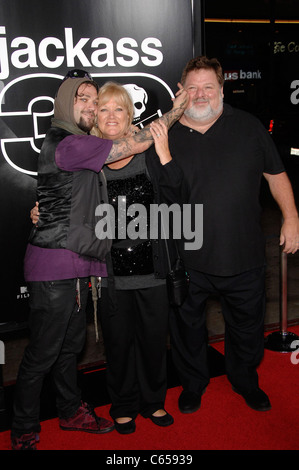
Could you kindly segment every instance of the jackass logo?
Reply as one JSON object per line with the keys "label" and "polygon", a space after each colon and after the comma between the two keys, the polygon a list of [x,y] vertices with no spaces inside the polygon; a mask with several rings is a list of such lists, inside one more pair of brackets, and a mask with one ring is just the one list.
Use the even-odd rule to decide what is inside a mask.
{"label": "jackass logo", "polygon": [[[14,79],[3,87],[0,93],[0,127],[1,151],[4,158],[15,170],[35,177],[37,173],[37,159],[47,130],[50,126],[54,108],[54,96],[64,75],[44,73],[27,75]],[[134,124],[142,128],[171,108],[174,95],[172,91],[164,81],[152,74],[142,73],[98,74],[91,74],[101,87],[108,79],[123,84],[131,96],[134,104]]]}

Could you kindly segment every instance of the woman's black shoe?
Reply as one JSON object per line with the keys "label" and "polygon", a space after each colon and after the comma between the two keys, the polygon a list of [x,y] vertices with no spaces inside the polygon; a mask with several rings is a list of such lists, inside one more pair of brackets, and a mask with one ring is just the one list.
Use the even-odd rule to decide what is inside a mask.
{"label": "woman's black shoe", "polygon": [[121,434],[129,434],[135,432],[136,428],[136,425],[134,420],[133,419],[129,421],[124,423],[120,423],[115,420],[114,421],[116,431]]}
{"label": "woman's black shoe", "polygon": [[153,423],[159,426],[165,427],[170,425],[173,424],[174,420],[172,416],[168,413],[166,411],[166,414],[162,416],[152,416],[154,415],[149,416],[149,417]]}

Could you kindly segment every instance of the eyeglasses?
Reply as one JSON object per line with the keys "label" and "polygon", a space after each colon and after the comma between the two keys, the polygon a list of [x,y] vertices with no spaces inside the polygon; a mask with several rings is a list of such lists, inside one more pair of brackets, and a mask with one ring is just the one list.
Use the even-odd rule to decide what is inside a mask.
{"label": "eyeglasses", "polygon": [[86,78],[89,80],[93,80],[90,74],[87,72],[83,70],[79,69],[75,69],[68,71],[68,72],[62,81],[61,84],[66,80],[69,78]]}
{"label": "eyeglasses", "polygon": [[[94,85],[95,84],[94,80],[88,72],[80,69],[74,69],[67,72],[67,73],[61,82],[58,89],[59,89],[62,84],[63,83],[69,78],[87,78],[85,79],[92,81]],[[96,84],[97,89],[98,89],[98,85]],[[56,97],[58,92],[57,90]]]}

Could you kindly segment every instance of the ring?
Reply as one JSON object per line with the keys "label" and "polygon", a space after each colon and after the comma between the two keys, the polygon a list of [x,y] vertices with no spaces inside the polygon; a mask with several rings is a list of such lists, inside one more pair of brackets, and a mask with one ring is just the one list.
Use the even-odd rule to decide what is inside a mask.
{"label": "ring", "polygon": [[160,137],[160,135],[161,134],[157,133],[157,137]]}

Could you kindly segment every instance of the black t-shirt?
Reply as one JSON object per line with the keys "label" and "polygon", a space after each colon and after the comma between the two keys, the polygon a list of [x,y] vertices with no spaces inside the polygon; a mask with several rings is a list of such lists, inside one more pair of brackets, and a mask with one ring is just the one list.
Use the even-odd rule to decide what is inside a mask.
{"label": "black t-shirt", "polygon": [[224,105],[224,112],[209,130],[203,134],[177,123],[169,133],[170,149],[173,158],[183,171],[188,194],[184,202],[192,205],[203,204],[203,243],[201,249],[184,249],[184,257],[187,267],[210,274],[221,276],[230,276],[264,265],[264,238],[260,224],[261,209],[259,201],[261,180],[263,173],[276,174],[283,172],[284,167],[272,139],[258,119],[243,111],[235,109],[228,105]]}

